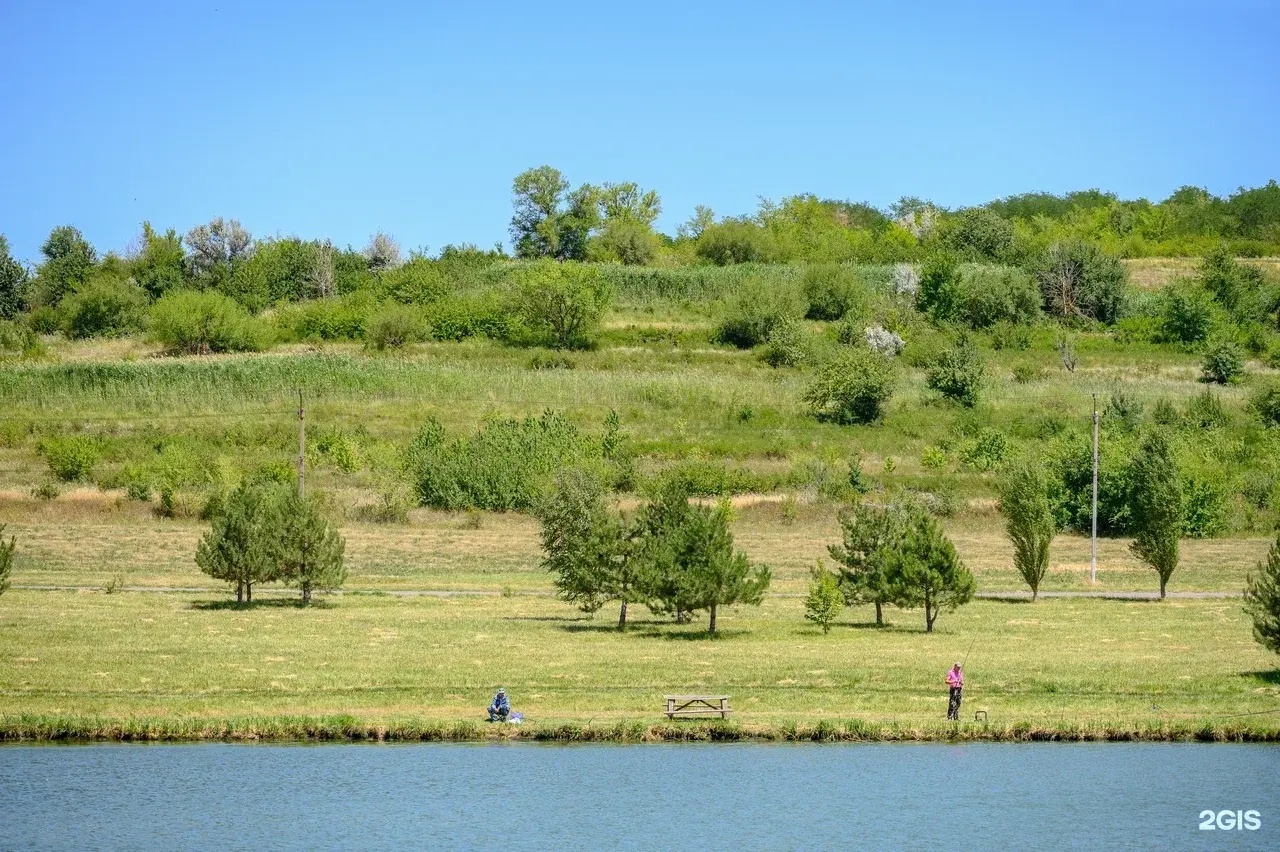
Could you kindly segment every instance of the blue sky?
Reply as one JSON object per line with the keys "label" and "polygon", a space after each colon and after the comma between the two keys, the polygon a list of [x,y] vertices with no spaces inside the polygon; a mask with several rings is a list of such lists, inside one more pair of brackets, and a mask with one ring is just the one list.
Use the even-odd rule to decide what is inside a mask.
{"label": "blue sky", "polygon": [[74,223],[101,251],[124,249],[145,220],[181,231],[216,216],[238,217],[255,235],[322,236],[360,247],[381,228],[409,247],[506,240],[511,180],[520,170],[549,162],[575,183],[632,180],[662,195],[661,229],[670,232],[701,203],[724,215],[754,211],[758,199],[806,192],[886,206],[903,195],[920,195],[952,208],[1024,191],[1099,188],[1158,200],[1187,182],[1223,194],[1280,177],[1280,3],[1261,1],[1099,3],[489,3],[301,2],[0,2],[0,225],[18,257],[32,260],[53,226]]}

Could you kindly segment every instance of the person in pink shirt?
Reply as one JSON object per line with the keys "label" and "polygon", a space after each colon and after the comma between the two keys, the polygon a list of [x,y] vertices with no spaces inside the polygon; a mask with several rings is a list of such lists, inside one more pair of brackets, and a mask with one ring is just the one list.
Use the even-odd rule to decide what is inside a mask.
{"label": "person in pink shirt", "polygon": [[963,675],[961,669],[961,663],[957,662],[945,677],[950,690],[949,704],[947,716],[948,720],[959,720],[959,710],[961,702],[963,685]]}

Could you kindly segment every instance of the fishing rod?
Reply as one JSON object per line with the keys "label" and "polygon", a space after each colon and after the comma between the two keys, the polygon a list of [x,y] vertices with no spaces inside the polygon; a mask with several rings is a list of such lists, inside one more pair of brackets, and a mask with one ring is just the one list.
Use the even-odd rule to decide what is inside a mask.
{"label": "fishing rod", "polygon": [[967,662],[967,658],[972,651],[978,637],[976,632],[972,641],[962,660],[961,666],[963,667]]}

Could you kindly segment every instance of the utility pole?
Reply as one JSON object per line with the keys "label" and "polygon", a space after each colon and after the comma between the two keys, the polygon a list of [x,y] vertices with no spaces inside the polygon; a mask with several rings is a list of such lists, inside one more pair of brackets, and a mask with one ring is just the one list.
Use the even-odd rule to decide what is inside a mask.
{"label": "utility pole", "polygon": [[1091,540],[1091,584],[1096,583],[1097,561],[1097,517],[1098,495],[1099,443],[1099,417],[1096,392],[1092,395],[1093,403],[1093,460],[1092,483],[1092,517]]}
{"label": "utility pole", "polygon": [[[300,387],[297,391],[299,401],[298,408],[298,416],[300,429],[299,440],[298,479],[298,491],[300,499],[304,497],[305,465],[305,427],[303,395]],[[1095,500],[1096,498],[1096,483],[1095,485]]]}

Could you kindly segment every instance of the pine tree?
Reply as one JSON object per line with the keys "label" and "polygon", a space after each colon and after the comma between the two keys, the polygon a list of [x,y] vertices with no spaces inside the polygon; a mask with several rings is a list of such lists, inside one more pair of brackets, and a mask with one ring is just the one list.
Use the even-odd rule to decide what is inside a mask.
{"label": "pine tree", "polygon": [[1270,650],[1280,654],[1280,536],[1268,551],[1266,560],[1258,564],[1256,573],[1250,571],[1245,592],[1245,611],[1252,617],[1254,635],[1257,641]]}
{"label": "pine tree", "polygon": [[830,555],[839,565],[840,584],[847,604],[871,603],[875,604],[876,624],[883,625],[883,605],[894,601],[898,594],[894,577],[889,570],[889,557],[904,534],[904,509],[893,506],[879,507],[864,503],[856,503],[838,515],[844,537],[842,545],[831,545],[828,549]]}
{"label": "pine tree", "polygon": [[12,566],[13,556],[16,546],[16,538],[11,536],[7,544],[3,539],[5,524],[0,524],[0,595],[8,589],[10,584],[9,579]]}
{"label": "pine tree", "polygon": [[595,612],[611,599],[620,601],[618,629],[625,629],[628,604],[643,600],[635,563],[631,556],[623,521],[606,506],[604,488],[598,478],[584,471],[572,469],[558,476],[555,490],[539,504],[537,511],[544,553],[543,567],[556,575],[555,582],[558,598],[576,604],[585,612]]}
{"label": "pine tree", "polygon": [[932,632],[938,614],[943,608],[952,611],[973,599],[976,586],[973,576],[960,560],[954,546],[944,534],[935,520],[920,512],[908,526],[906,534],[890,558],[890,572],[898,577],[899,603],[904,606],[922,605],[925,610],[927,632]]}
{"label": "pine tree", "polygon": [[276,576],[287,584],[297,586],[301,591],[302,605],[309,605],[313,590],[331,590],[341,587],[347,576],[343,560],[345,541],[328,522],[314,502],[290,494],[278,501],[268,514],[271,543],[271,555],[276,567]]}
{"label": "pine tree", "polygon": [[195,560],[201,571],[214,578],[236,584],[237,603],[251,603],[253,584],[277,579],[278,567],[274,559],[272,532],[273,501],[281,500],[280,487],[246,483],[237,488],[227,499],[222,512],[213,521],[212,527],[198,542]]}

